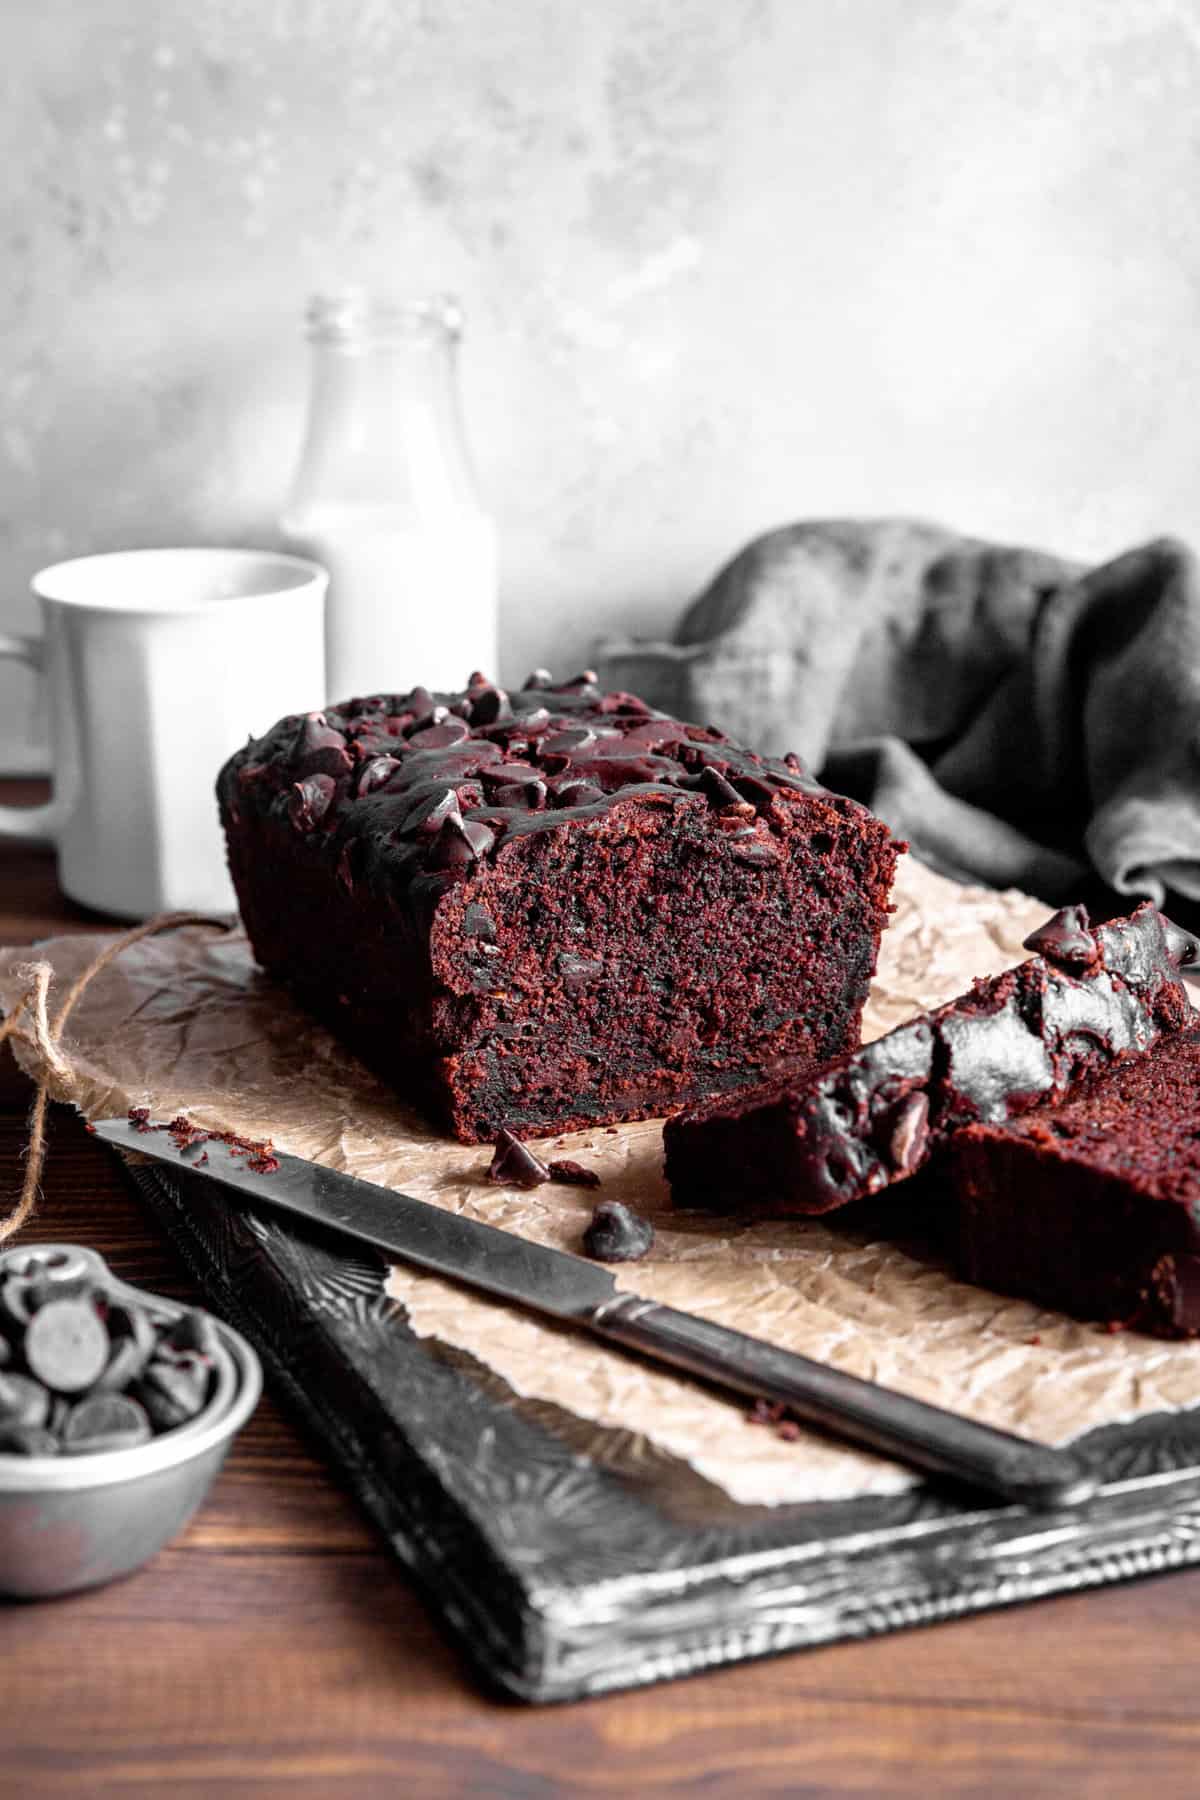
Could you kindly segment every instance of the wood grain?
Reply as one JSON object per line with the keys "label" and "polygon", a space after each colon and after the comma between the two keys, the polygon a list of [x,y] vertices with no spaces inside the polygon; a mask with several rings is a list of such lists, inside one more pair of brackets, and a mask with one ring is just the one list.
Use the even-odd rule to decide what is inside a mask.
{"label": "wood grain", "polygon": [[[880,1794],[1194,1796],[1200,1741],[1194,1678],[1200,1655],[1200,1571],[1117,1587],[917,1632],[751,1665],[630,1695],[548,1710],[520,1709],[479,1691],[431,1616],[345,1495],[267,1398],[238,1441],[206,1507],[183,1536],[135,1576],[101,1591],[42,1605],[0,1607],[0,1652],[5,1673],[0,1793],[118,1795],[494,1796],[522,1800],[563,1796]],[[194,1299],[188,1278],[99,1145],[61,1108],[54,1117],[42,1208],[29,1235],[94,1243],[124,1277]],[[0,943],[26,943],[54,931],[104,927],[55,893],[53,862],[45,853],[7,849],[0,864]],[[0,1060],[0,1192],[17,1187],[28,1087],[5,1053]]]}

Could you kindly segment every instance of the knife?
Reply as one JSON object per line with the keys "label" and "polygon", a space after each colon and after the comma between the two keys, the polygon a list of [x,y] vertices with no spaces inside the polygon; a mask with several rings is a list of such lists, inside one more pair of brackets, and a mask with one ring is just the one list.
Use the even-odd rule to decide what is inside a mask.
{"label": "knife", "polygon": [[225,1144],[207,1140],[208,1162],[199,1166],[162,1131],[140,1129],[125,1118],[93,1122],[94,1133],[117,1147],[210,1179],[253,1200],[364,1243],[410,1264],[545,1315],[730,1390],[778,1403],[815,1428],[929,1474],[965,1484],[1011,1502],[1044,1510],[1081,1504],[1095,1493],[1098,1479],[1081,1457],[992,1428],[695,1315],[618,1290],[611,1269],[394,1191],[278,1151],[278,1169],[257,1174]]}

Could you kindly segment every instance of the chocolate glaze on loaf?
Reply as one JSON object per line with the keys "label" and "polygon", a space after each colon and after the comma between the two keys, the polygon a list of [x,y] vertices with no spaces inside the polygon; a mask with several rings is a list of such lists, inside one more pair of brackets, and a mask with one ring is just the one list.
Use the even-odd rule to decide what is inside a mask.
{"label": "chocolate glaze on loaf", "polygon": [[1086,1318],[1117,1322],[1169,1338],[1200,1335],[1200,1025],[1162,1039],[1143,1057],[1128,1058],[1082,1083],[1065,1102],[1002,1125],[972,1126],[957,1136],[950,1157],[960,1269],[967,1280]]}
{"label": "chocolate glaze on loaf", "polygon": [[954,1132],[975,1121],[1001,1121],[1064,1095],[1082,1076],[1181,1028],[1190,1015],[1179,967],[1194,960],[1197,946],[1146,902],[1128,918],[1091,928],[1083,907],[1064,908],[1028,940],[1025,947],[1041,952],[1013,970],[975,983],[969,993],[812,1072],[785,1077],[760,1091],[682,1113],[665,1126],[666,1171],[675,1204],[783,1215],[823,1213],[910,1177]]}
{"label": "chocolate glaze on loaf", "polygon": [[819,788],[792,758],[768,760],[727,741],[720,731],[676,721],[625,693],[601,693],[590,672],[558,687],[541,671],[511,695],[476,675],[463,693],[371,696],[279,723],[228,761],[217,786],[232,875],[256,957],[393,1085],[424,1103],[464,1141],[490,1140],[503,1125],[528,1134],[660,1113],[698,1098],[758,1084],[772,1068],[824,1061],[855,1043],[899,848],[864,807]]}

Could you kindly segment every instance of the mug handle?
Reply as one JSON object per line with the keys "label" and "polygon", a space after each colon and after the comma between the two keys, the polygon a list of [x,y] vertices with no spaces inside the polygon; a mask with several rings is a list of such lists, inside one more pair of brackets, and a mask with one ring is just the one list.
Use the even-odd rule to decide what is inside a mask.
{"label": "mug handle", "polygon": [[[43,847],[54,847],[59,811],[52,800],[45,804],[22,807],[0,806],[0,839],[17,839]],[[44,643],[38,638],[0,632],[0,659],[10,659],[23,663],[36,673],[42,673]]]}

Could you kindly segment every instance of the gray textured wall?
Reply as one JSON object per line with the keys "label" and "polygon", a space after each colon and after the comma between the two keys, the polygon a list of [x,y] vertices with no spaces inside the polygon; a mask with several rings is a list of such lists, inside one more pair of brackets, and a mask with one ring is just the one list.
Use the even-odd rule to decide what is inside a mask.
{"label": "gray textured wall", "polygon": [[[1160,528],[1192,532],[1200,448],[1200,5],[1184,0],[613,0],[589,7],[535,0],[7,0],[2,10],[3,258],[0,269],[0,624],[33,620],[23,584],[40,563],[87,548],[177,540],[264,540],[294,460],[306,372],[297,314],[310,289],[352,281],[460,292],[468,309],[467,398],[477,458],[501,527],[508,677],[535,661],[574,664],[597,624],[653,629],[751,532],[808,512],[908,510],[1090,556]],[[0,676],[0,757],[24,734],[23,678]]]}

